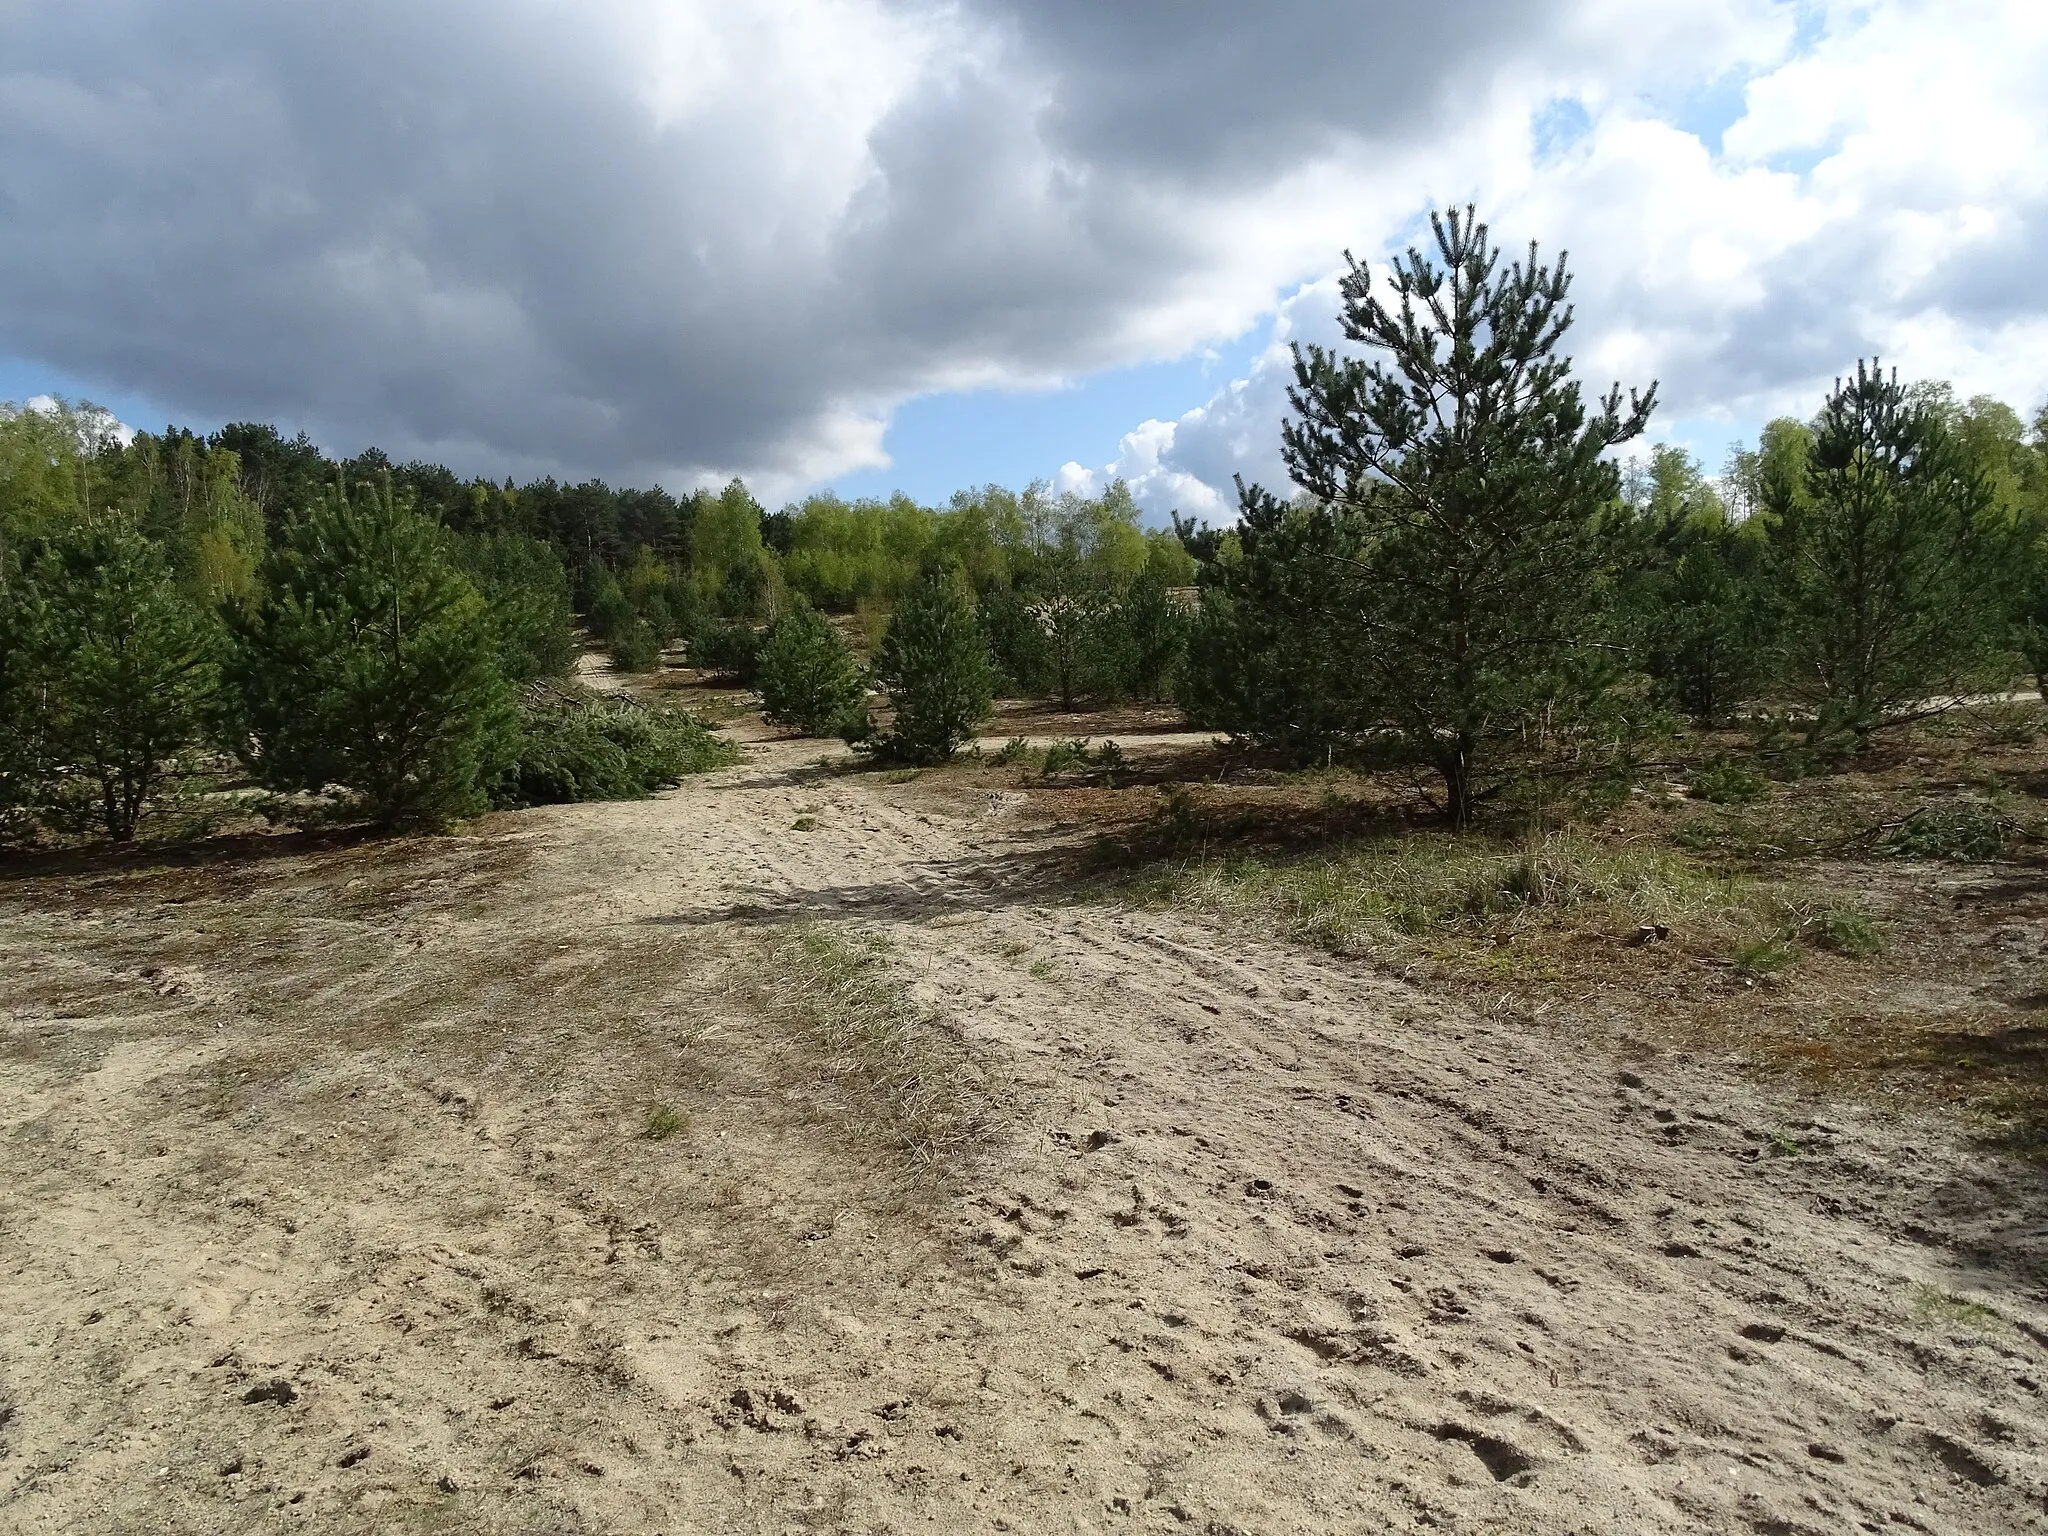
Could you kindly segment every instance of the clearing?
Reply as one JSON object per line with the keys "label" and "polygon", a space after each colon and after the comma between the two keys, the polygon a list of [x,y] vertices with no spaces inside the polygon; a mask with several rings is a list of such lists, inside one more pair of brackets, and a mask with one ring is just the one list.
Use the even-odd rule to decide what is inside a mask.
{"label": "clearing", "polygon": [[[2048,1231],[2039,1166],[1991,1146],[1957,1109],[1750,1070],[1690,1035],[1631,1030],[1596,1007],[1529,1014],[1274,936],[1242,915],[1122,898],[1075,857],[1095,828],[1068,803],[960,776],[855,773],[752,726],[747,761],[653,800],[491,816],[456,837],[377,842],[296,834],[13,862],[0,880],[0,1523],[12,1531],[608,1531],[1771,1532],[2048,1530]],[[2048,926],[2036,869],[2019,931],[2037,965]],[[1131,749],[1170,750],[1137,719]]]}

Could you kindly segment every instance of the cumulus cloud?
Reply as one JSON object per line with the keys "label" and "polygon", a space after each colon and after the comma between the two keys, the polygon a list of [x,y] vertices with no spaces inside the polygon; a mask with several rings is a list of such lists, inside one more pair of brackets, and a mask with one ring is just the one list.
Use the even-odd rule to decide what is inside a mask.
{"label": "cumulus cloud", "polygon": [[[63,7],[0,3],[8,38],[0,78],[0,349],[205,418],[274,418],[348,451],[368,442],[472,469],[690,483],[746,472],[770,496],[886,460],[882,437],[896,405],[934,390],[1049,385],[1235,338],[1264,316],[1276,342],[1328,323],[1332,253],[1399,240],[1425,205],[1479,195],[1501,229],[1575,247],[1595,371],[1660,372],[1688,408],[1730,408],[1788,391],[1883,327],[1931,358],[1973,348],[1995,372],[2039,326],[2012,294],[2040,234],[2037,164],[2041,25],[2021,3],[1863,4],[1825,12],[1819,44],[1794,47],[1800,8],[1770,0],[1445,0],[1439,4],[1089,0],[365,0],[348,8],[229,0],[76,0]],[[1138,425],[1119,459],[1153,504],[1210,508],[1239,468],[1270,479],[1284,359],[1269,350],[1246,376],[1179,421]],[[1694,92],[1729,77],[1749,79],[1749,110],[1716,151],[1670,124]],[[1946,111],[1974,68],[1980,95],[1912,143],[1909,111]],[[1561,102],[1584,117],[1575,141],[1536,131]],[[1899,101],[1857,99],[1874,70]]]}
{"label": "cumulus cloud", "polygon": [[[1740,114],[1713,147],[1659,113],[1659,102],[1593,82],[1584,94],[1583,131],[1562,151],[1544,143],[1542,114],[1526,120],[1464,184],[1511,250],[1531,235],[1571,250],[1579,324],[1570,343],[1590,387],[1662,379],[1663,420],[1746,421],[1813,410],[1829,381],[1857,357],[1881,353],[1908,374],[1953,378],[1964,393],[1989,392],[2030,407],[2048,390],[2048,290],[2038,280],[2038,253],[2048,232],[2048,100],[2037,87],[2048,64],[2048,13],[2033,5],[1968,0],[1952,4],[1842,5],[1826,12],[1807,47],[1749,73]],[[1207,403],[1172,422],[1147,422],[1125,438],[1117,460],[1094,473],[1128,477],[1142,506],[1228,514],[1231,473],[1284,485],[1276,441],[1291,369],[1282,343],[1296,335],[1328,343],[1335,336],[1329,283],[1307,284],[1277,312],[1272,347]],[[1414,232],[1381,227],[1376,266]],[[1434,165],[1424,171],[1438,198],[1460,185]]]}

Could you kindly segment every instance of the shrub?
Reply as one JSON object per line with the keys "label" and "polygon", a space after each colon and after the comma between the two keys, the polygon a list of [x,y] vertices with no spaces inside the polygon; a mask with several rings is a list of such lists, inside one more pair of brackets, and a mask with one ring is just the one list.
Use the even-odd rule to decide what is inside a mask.
{"label": "shrub", "polygon": [[628,596],[609,570],[599,570],[586,605],[586,615],[592,634],[608,642],[632,625],[638,616]]}
{"label": "shrub", "polygon": [[782,617],[768,633],[759,656],[758,682],[767,719],[796,727],[811,736],[836,735],[865,716],[866,688],[852,653],[831,623],[807,605],[798,605]]}
{"label": "shrub", "polygon": [[612,634],[607,648],[614,670],[623,673],[644,673],[656,670],[660,665],[662,654],[661,639],[654,626],[644,619],[634,616],[624,621]]}
{"label": "shrub", "polygon": [[1011,737],[994,756],[994,763],[1003,766],[1013,766],[1027,761],[1031,750],[1028,741],[1021,737]]}
{"label": "shrub", "polygon": [[613,698],[585,702],[531,701],[521,709],[517,754],[493,793],[494,803],[503,806],[637,798],[677,784],[684,776],[737,762],[739,753],[734,745],[682,711]]}
{"label": "shrub", "polygon": [[934,567],[906,595],[891,622],[876,660],[875,676],[888,691],[895,718],[878,747],[885,755],[911,763],[946,762],[969,739],[990,710],[993,692],[993,669],[965,582],[958,571]]}
{"label": "shrub", "polygon": [[1966,800],[1953,805],[1922,808],[1884,842],[1884,849],[1895,856],[1966,861],[1997,858],[2018,829],[2013,821],[1988,804]]}
{"label": "shrub", "polygon": [[1694,798],[1717,804],[1743,804],[1759,798],[1766,788],[1766,779],[1754,769],[1724,757],[1716,759],[1693,774],[1687,792]]}
{"label": "shrub", "polygon": [[450,563],[439,529],[394,496],[387,485],[352,498],[338,489],[289,525],[282,543],[264,562],[263,600],[250,611],[224,610],[234,639],[225,672],[228,739],[258,779],[271,788],[316,791],[339,785],[379,824],[436,824],[478,811],[511,757],[518,732],[510,689],[499,670],[497,633],[477,588]]}
{"label": "shrub", "polygon": [[1049,777],[1072,768],[1088,766],[1090,756],[1087,739],[1078,739],[1056,740],[1047,747],[1042,764],[1042,773]]}
{"label": "shrub", "polygon": [[700,625],[692,639],[689,656],[696,667],[742,685],[753,682],[757,674],[762,637],[749,622],[709,620]]}

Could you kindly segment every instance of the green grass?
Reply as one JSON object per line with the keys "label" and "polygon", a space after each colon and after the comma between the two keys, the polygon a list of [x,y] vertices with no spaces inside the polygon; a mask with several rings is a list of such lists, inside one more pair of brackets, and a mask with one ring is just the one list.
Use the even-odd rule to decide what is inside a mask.
{"label": "green grass", "polygon": [[1741,945],[1735,950],[1733,958],[1738,968],[1755,976],[1770,976],[1787,969],[1795,963],[1798,955],[1789,939],[1783,933],[1769,933]]}
{"label": "green grass", "polygon": [[1851,958],[1870,958],[1882,952],[1885,946],[1884,936],[1869,914],[1855,906],[1837,903],[1825,908],[1802,925],[1801,938]]}
{"label": "green grass", "polygon": [[648,1112],[643,1134],[648,1140],[663,1141],[673,1138],[688,1129],[689,1119],[685,1113],[666,1103],[653,1105]]}
{"label": "green grass", "polygon": [[1610,845],[1567,832],[1519,843],[1432,833],[1362,840],[1332,854],[1302,859],[1247,856],[1201,858],[1140,884],[1144,894],[1223,912],[1264,914],[1297,940],[1336,950],[1370,949],[1379,943],[1457,934],[1493,936],[1565,917],[1597,920],[1619,929],[1643,922],[1677,923],[1757,906],[1757,889],[1741,877],[1723,875],[1681,854],[1643,844]]}
{"label": "green grass", "polygon": [[1916,1321],[1928,1325],[1989,1333],[2005,1331],[2011,1326],[2008,1320],[1992,1307],[1950,1294],[1932,1285],[1923,1284],[1915,1290],[1912,1311]]}
{"label": "green grass", "polygon": [[[1476,973],[1505,978],[1562,979],[1556,960],[1518,939],[1591,935],[1620,941],[1642,924],[1663,924],[1694,950],[1718,951],[1751,975],[1769,975],[1795,964],[1803,947],[1823,948],[1856,959],[1881,951],[1883,936],[1870,916],[1852,903],[1820,900],[1795,885],[1724,872],[1677,849],[1644,842],[1612,842],[1568,831],[1518,842],[1422,831],[1360,840],[1328,853],[1296,859],[1273,854],[1205,855],[1136,880],[1139,899],[1189,905],[1232,918],[1254,916],[1296,941],[1346,954],[1456,954]],[[1160,820],[1171,823],[1177,808],[1163,803]]]}

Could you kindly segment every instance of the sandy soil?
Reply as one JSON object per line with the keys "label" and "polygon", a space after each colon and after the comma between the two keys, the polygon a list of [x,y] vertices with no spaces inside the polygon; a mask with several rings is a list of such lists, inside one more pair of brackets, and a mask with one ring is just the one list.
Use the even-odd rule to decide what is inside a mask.
{"label": "sandy soil", "polygon": [[[1973,1532],[2048,1530],[2048,1300],[2039,1171],[1998,1162],[1942,1121],[1797,1100],[1711,1061],[1484,1017],[1372,971],[1175,914],[1092,905],[1060,879],[1061,832],[1026,820],[1017,797],[821,769],[825,746],[765,739],[744,764],[647,803],[556,808],[488,819],[465,836],[382,845],[273,839],[149,859],[13,866],[0,882],[0,1525],[10,1530],[944,1531]],[[895,1161],[823,1062],[776,1025],[773,938],[799,923],[887,940],[887,967],[997,1086],[998,1123],[984,1143],[926,1174]],[[684,1117],[669,1140],[646,1135],[650,1105]]]}

